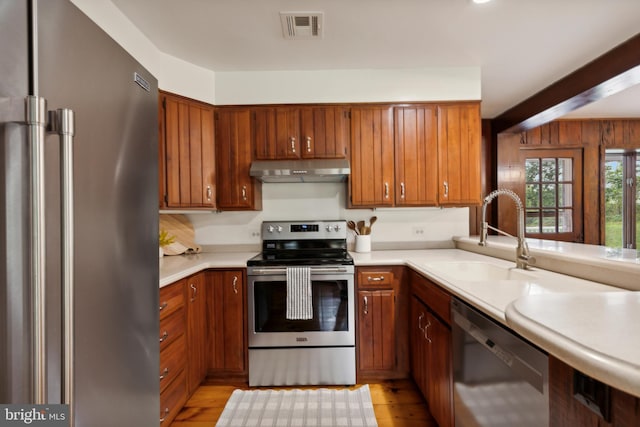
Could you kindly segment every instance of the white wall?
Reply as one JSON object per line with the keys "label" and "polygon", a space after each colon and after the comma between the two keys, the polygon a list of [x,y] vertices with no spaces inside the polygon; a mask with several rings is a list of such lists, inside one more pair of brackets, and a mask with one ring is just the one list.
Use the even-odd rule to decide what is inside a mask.
{"label": "white wall", "polygon": [[215,73],[161,52],[139,29],[132,24],[124,14],[109,0],[70,0],[133,56],[158,79],[160,89],[180,94],[191,98],[210,103],[215,103]]}
{"label": "white wall", "polygon": [[426,69],[330,70],[300,71],[221,72],[215,74],[216,87],[216,104],[221,105],[246,104],[315,103],[384,102],[435,101],[464,100],[481,100],[480,67],[435,67]]}
{"label": "white wall", "polygon": [[[263,184],[263,210],[258,212],[195,213],[187,215],[193,224],[196,231],[196,242],[202,246],[259,244],[261,240],[259,233],[262,220],[330,220],[335,219],[366,220],[375,215],[379,218],[372,230],[372,246],[403,243],[425,247],[432,246],[444,246],[451,243],[451,236],[467,236],[469,232],[468,222],[469,216],[469,208],[412,208],[346,209],[347,184],[343,183],[281,183],[277,184]],[[349,232],[349,244],[352,244],[353,236]]]}

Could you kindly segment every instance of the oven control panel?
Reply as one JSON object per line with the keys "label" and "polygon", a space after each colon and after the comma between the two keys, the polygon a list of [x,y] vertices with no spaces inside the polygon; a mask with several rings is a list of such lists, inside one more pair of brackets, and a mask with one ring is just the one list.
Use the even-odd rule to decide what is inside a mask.
{"label": "oven control panel", "polygon": [[335,220],[331,221],[266,221],[262,223],[262,236],[263,240],[290,240],[313,239],[346,239],[347,229],[345,220]]}

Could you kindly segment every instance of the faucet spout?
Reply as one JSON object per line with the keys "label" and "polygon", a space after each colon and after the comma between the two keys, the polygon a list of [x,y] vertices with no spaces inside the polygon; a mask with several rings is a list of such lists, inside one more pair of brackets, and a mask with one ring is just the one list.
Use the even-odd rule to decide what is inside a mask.
{"label": "faucet spout", "polygon": [[502,234],[514,237],[494,227],[490,226],[486,220],[486,208],[495,198],[501,195],[505,195],[509,197],[515,202],[517,210],[517,232],[516,236],[518,243],[516,249],[516,267],[522,269],[527,269],[534,260],[530,255],[528,245],[525,239],[524,208],[521,200],[517,194],[511,190],[507,189],[497,189],[487,195],[483,200],[480,239],[479,245],[486,246],[487,242],[488,229],[490,228]]}

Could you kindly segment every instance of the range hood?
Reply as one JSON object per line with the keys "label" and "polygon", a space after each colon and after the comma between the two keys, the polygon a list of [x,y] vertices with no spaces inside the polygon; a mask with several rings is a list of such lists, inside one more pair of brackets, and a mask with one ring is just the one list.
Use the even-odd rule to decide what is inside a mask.
{"label": "range hood", "polygon": [[250,176],[254,177],[265,183],[290,183],[313,182],[345,182],[350,172],[350,166],[348,160],[344,159],[312,159],[310,160],[274,160],[256,161],[252,162],[250,169]]}

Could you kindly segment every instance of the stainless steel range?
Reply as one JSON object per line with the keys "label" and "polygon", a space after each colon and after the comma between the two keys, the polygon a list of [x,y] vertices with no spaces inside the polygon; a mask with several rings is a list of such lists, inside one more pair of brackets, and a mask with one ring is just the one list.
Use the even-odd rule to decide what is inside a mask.
{"label": "stainless steel range", "polygon": [[317,221],[263,222],[262,227],[262,253],[248,261],[248,300],[249,386],[342,384],[356,384],[355,366],[354,263],[346,248],[346,222],[342,220],[331,221]]}

